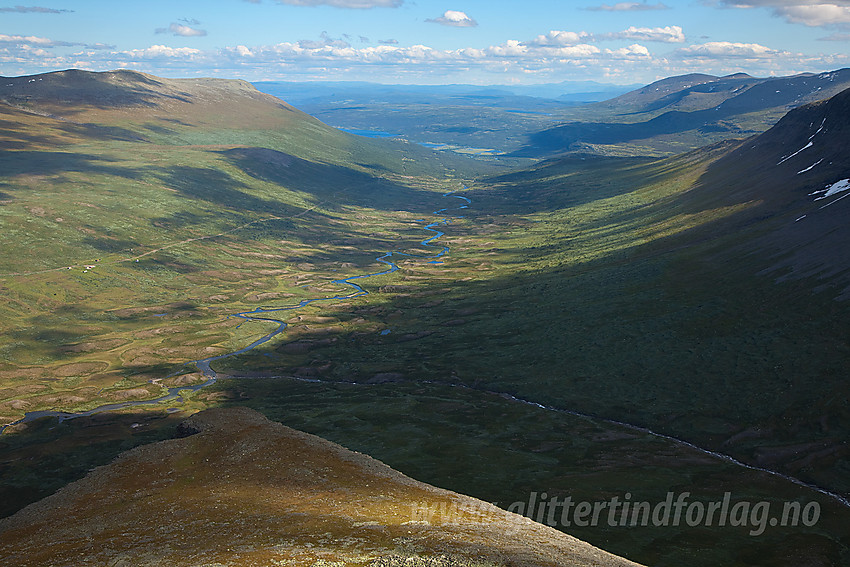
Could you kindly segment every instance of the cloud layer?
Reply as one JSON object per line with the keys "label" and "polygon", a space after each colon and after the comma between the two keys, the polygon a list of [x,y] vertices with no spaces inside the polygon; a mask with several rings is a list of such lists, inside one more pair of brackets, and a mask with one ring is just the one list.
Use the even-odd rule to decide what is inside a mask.
{"label": "cloud layer", "polygon": [[388,7],[393,8],[401,6],[405,0],[277,0],[278,3],[282,4],[298,6],[317,6],[324,5],[341,8],[356,9],[366,9],[380,7]]}
{"label": "cloud layer", "polygon": [[636,2],[620,2],[612,5],[604,4],[598,6],[588,7],[587,10],[594,11],[607,11],[612,12],[635,11],[643,11],[666,10],[670,8],[661,2],[655,4],[651,4]]}
{"label": "cloud layer", "polygon": [[776,16],[781,17],[791,23],[801,24],[812,27],[831,27],[838,26],[843,27],[850,26],[850,0],[720,0],[721,5],[732,8],[770,8]]}
{"label": "cloud layer", "polygon": [[62,9],[56,9],[37,6],[25,6],[18,5],[11,7],[0,7],[0,13],[47,13],[51,14],[70,13],[74,10]]}
{"label": "cloud layer", "polygon": [[[392,36],[374,41],[356,34],[335,37],[324,32],[317,37],[269,44],[226,44],[219,48],[173,47],[163,40],[144,48],[118,50],[113,46],[80,43],[27,35],[0,35],[0,63],[6,74],[18,68],[21,74],[72,67],[99,70],[129,68],[170,76],[220,75],[256,80],[285,77],[309,79],[364,80],[395,82],[441,82],[450,81],[502,83],[512,81],[540,82],[582,78],[628,83],[693,72],[727,74],[744,71],[754,75],[785,74],[832,69],[850,65],[850,56],[842,54],[808,56],[753,42],[712,41],[688,45],[686,32],[678,25],[656,27],[629,27],[616,32],[594,33],[578,30],[552,30],[523,39],[508,39],[496,44],[441,49],[421,44],[410,45]],[[206,35],[197,20],[184,19],[155,31],[184,38]],[[469,26],[474,21],[466,13],[449,10],[441,17],[454,26]],[[755,6],[756,0],[744,0]]]}

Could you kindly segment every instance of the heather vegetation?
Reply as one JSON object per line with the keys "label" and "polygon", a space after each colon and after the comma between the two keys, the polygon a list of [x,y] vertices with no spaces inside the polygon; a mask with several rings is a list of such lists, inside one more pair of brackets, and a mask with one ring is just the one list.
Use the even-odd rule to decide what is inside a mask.
{"label": "heather vegetation", "polygon": [[[631,139],[604,139],[620,156],[571,155],[523,166],[432,151],[407,142],[361,138],[342,133],[241,82],[160,79],[128,72],[100,75],[64,73],[2,89],[0,307],[0,416],[7,425],[40,411],[83,412],[126,401],[126,408],[56,423],[55,417],[10,425],[0,438],[0,461],[7,515],[130,447],[168,436],[179,418],[209,407],[246,405],[284,423],[376,457],[418,480],[508,506],[535,491],[593,501],[632,492],[635,500],[661,501],[669,491],[691,492],[695,500],[714,501],[731,491],[739,500],[818,502],[823,516],[816,526],[772,529],[754,538],[746,528],[575,526],[560,529],[633,560],[654,565],[798,565],[805,555],[826,566],[847,562],[848,434],[846,258],[838,252],[846,241],[841,202],[815,202],[811,194],[846,177],[846,94],[793,112],[760,138],[724,141],[661,160],[634,149]],[[285,331],[252,349],[209,362],[219,379],[213,385],[191,361],[234,353],[280,327]],[[356,280],[364,295],[339,279],[388,271],[377,259],[391,252],[398,271]],[[250,321],[233,315],[333,297],[295,309],[265,312]],[[700,97],[689,91],[678,98],[678,112],[704,112],[683,103]],[[179,397],[138,406],[183,386]],[[660,117],[664,104],[643,110]]]}

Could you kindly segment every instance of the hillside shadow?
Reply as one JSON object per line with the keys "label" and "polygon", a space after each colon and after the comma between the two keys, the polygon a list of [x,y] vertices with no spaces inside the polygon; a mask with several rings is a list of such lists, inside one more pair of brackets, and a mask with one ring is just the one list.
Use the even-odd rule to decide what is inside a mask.
{"label": "hillside shadow", "polygon": [[135,180],[140,179],[145,172],[141,169],[123,166],[111,165],[117,163],[121,163],[121,160],[107,158],[101,155],[79,153],[44,151],[17,151],[0,153],[0,168],[6,176],[23,175],[53,175],[71,172],[77,172],[103,174]]}
{"label": "hillside shadow", "polygon": [[[0,119],[0,134],[4,140],[0,140],[0,148],[9,149],[25,149],[29,146],[36,145],[58,145],[65,144],[70,141],[61,134],[87,139],[114,141],[147,141],[136,132],[126,128],[88,123],[71,122],[54,116],[47,116],[35,115],[17,108],[7,106],[0,103],[0,115],[8,116],[12,120]],[[35,125],[31,122],[34,118],[41,120],[49,120],[49,129],[44,131],[51,133],[34,133]]]}
{"label": "hillside shadow", "polygon": [[151,412],[105,413],[58,422],[57,418],[47,417],[30,422],[0,435],[0,518],[11,515],[22,508],[47,496],[66,485],[85,476],[93,468],[107,464],[124,451],[140,445],[173,437],[177,424],[184,418],[162,411]]}
{"label": "hillside shadow", "polygon": [[465,192],[476,204],[469,214],[475,214],[477,210],[485,210],[502,214],[529,214],[537,212],[547,212],[577,206],[623,194],[633,187],[662,178],[666,173],[655,166],[659,161],[655,158],[617,158],[590,156],[545,161],[535,168],[481,179],[475,184],[486,187],[482,189],[474,188]]}
{"label": "hillside shadow", "polygon": [[3,78],[3,81],[13,86],[5,88],[4,96],[13,105],[28,106],[34,104],[55,104],[63,107],[63,113],[71,115],[81,112],[89,108],[110,109],[137,106],[153,108],[158,106],[163,99],[191,103],[191,94],[183,92],[167,92],[168,87],[164,83],[136,72],[123,70],[101,73],[72,69],[45,74],[37,77],[23,77]]}
{"label": "hillside shadow", "polygon": [[[238,148],[220,152],[229,162],[253,178],[281,185],[287,189],[307,193],[322,201],[333,198],[338,206],[353,205],[385,210],[403,209],[432,196],[422,191],[398,184],[381,177],[342,166],[308,161],[282,152],[265,148]],[[335,205],[328,203],[327,207],[333,209]]]}
{"label": "hillside shadow", "polygon": [[696,130],[702,133],[716,133],[720,132],[741,136],[753,133],[743,130],[732,124],[724,121],[739,114],[740,111],[731,109],[724,111],[708,110],[692,112],[670,111],[647,121],[634,123],[578,122],[565,124],[530,135],[528,144],[509,155],[513,157],[534,157],[542,152],[547,153],[569,150],[574,144],[586,144],[615,145]]}
{"label": "hillside shadow", "polygon": [[209,202],[228,209],[257,213],[261,212],[279,215],[288,215],[298,211],[295,208],[282,202],[266,199],[252,195],[246,192],[249,187],[235,179],[227,173],[218,169],[185,166],[169,167],[165,172],[157,170],[153,173],[159,176],[162,182],[169,187],[177,191],[185,197]]}
{"label": "hillside shadow", "polygon": [[72,135],[78,136],[88,139],[107,141],[120,141],[147,142],[148,140],[131,130],[115,126],[109,126],[86,123],[56,123],[54,128]]}
{"label": "hillside shadow", "polygon": [[82,243],[86,245],[90,246],[96,250],[106,253],[115,253],[130,249],[141,245],[139,242],[132,240],[128,240],[105,237],[90,237],[83,238]]}

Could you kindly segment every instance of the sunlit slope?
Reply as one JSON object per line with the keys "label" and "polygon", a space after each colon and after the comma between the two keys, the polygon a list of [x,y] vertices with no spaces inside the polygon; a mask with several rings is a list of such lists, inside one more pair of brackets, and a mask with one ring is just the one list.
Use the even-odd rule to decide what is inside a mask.
{"label": "sunlit slope", "polygon": [[4,564],[22,566],[129,562],[140,566],[177,565],[316,565],[331,564],[393,566],[409,565],[490,567],[503,566],[621,566],[636,565],[545,526],[478,500],[417,482],[364,455],[270,421],[250,409],[210,410],[192,417],[177,430],[186,437],[137,448],[50,497],[0,522],[0,556]]}
{"label": "sunlit slope", "polygon": [[165,384],[150,384],[147,380],[165,377],[173,365],[249,343],[261,329],[232,332],[238,324],[221,316],[267,301],[316,295],[305,287],[320,270],[322,282],[337,278],[343,263],[367,271],[399,236],[380,229],[380,223],[432,209],[456,173],[430,158],[434,152],[411,146],[389,147],[344,134],[239,81],[161,79],[129,71],[106,73],[67,71],[36,76],[3,79],[0,109],[0,295],[0,327],[0,415],[6,423],[32,410],[77,408],[157,395]]}

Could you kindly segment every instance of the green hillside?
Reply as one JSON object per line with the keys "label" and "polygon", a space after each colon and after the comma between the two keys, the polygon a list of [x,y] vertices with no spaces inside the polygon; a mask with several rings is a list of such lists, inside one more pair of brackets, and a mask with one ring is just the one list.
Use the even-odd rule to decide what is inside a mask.
{"label": "green hillside", "polygon": [[[9,423],[31,410],[92,408],[105,402],[149,397],[163,388],[148,382],[200,354],[225,350],[243,340],[235,322],[221,316],[267,297],[298,297],[309,294],[301,282],[350,262],[369,267],[397,235],[382,231],[383,215],[404,218],[432,205],[447,188],[460,186],[452,167],[427,150],[404,144],[378,146],[339,132],[240,81],[166,80],[131,72],[97,73],[67,71],[35,77],[4,79],[0,180],[2,224],[0,270],[2,333],[0,380],[3,390],[0,414]],[[298,272],[297,263],[311,266]]]}
{"label": "green hillside", "polygon": [[[130,72],[68,72],[3,80],[0,149],[0,263],[0,424],[40,411],[84,412],[110,403],[133,402],[118,411],[62,421],[47,419],[14,424],[0,438],[3,514],[36,500],[128,447],[168,436],[178,417],[213,406],[248,405],[284,423],[371,455],[414,478],[507,507],[535,492],[595,502],[617,496],[659,502],[671,491],[711,503],[729,492],[742,501],[818,503],[823,515],[817,525],[773,528],[756,537],[749,526],[558,526],[565,531],[632,560],[651,565],[839,565],[848,563],[848,388],[846,380],[847,260],[841,183],[846,177],[847,93],[795,110],[765,134],[742,141],[726,141],[668,158],[571,156],[515,172],[406,144],[348,136],[239,81],[162,79]],[[241,351],[283,323],[286,331],[240,354],[209,361],[219,381],[196,390],[208,378],[188,362]],[[355,281],[370,294],[349,298],[354,288],[339,279],[389,270],[378,258],[390,253],[399,270]],[[170,388],[183,387],[180,396],[142,406]],[[249,321],[235,314],[279,308]]]}

